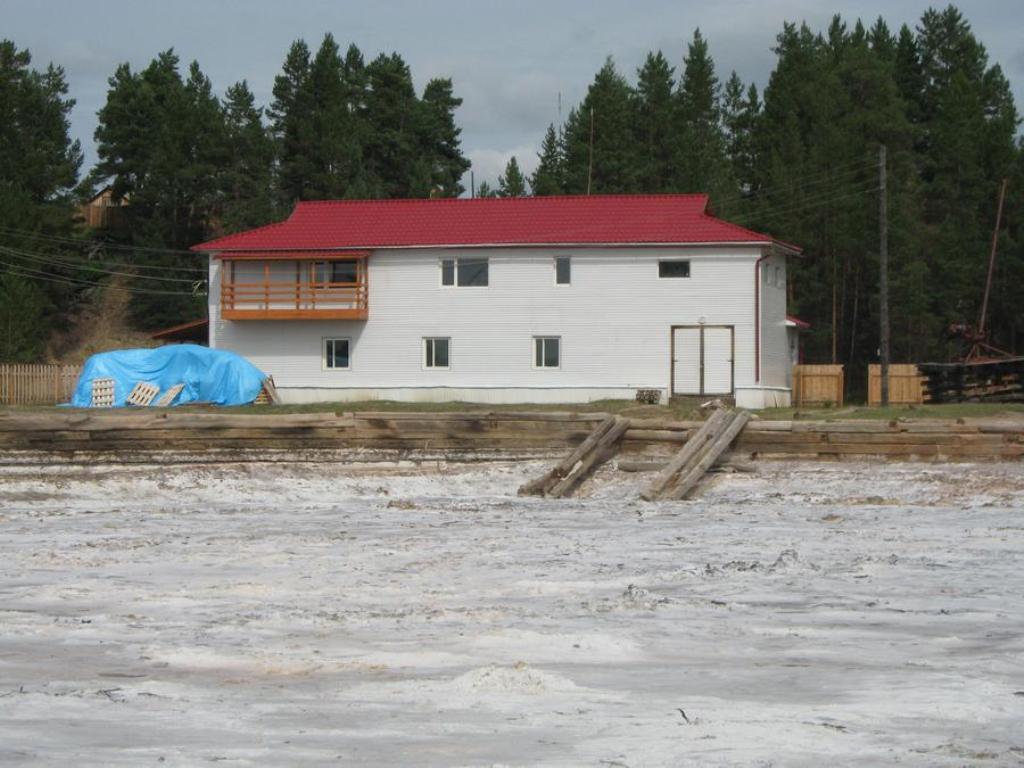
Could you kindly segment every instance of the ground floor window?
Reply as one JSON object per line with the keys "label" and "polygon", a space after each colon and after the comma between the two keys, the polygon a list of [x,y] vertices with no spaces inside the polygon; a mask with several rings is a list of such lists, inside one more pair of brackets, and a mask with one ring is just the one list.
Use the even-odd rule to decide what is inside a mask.
{"label": "ground floor window", "polygon": [[543,337],[534,337],[534,367],[539,369],[560,368],[560,337],[545,336]]}
{"label": "ground floor window", "polygon": [[325,369],[330,370],[341,370],[350,368],[350,340],[346,338],[325,338],[323,341],[323,364]]}
{"label": "ground floor window", "polygon": [[432,369],[446,369],[450,367],[450,339],[445,337],[432,337],[428,338],[424,338],[424,367]]}

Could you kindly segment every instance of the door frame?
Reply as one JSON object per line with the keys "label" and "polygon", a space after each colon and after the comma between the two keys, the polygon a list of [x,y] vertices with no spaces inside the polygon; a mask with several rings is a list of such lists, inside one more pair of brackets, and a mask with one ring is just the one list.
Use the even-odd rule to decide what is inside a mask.
{"label": "door frame", "polygon": [[735,395],[735,325],[700,323],[698,324],[670,325],[670,379],[669,398],[676,396],[675,387],[675,365],[676,361],[675,334],[677,330],[695,329],[700,331],[699,358],[699,391],[697,395],[702,397],[706,395],[705,391],[704,330],[708,328],[719,329],[728,329],[730,333],[730,382],[731,388],[728,393],[709,393],[717,395]]}

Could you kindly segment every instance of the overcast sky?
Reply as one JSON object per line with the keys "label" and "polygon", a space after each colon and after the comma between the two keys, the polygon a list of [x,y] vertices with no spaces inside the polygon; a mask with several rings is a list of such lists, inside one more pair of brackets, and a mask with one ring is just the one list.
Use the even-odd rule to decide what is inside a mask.
{"label": "overcast sky", "polygon": [[[262,106],[269,103],[273,80],[293,39],[304,38],[314,50],[327,30],[333,33],[342,48],[355,41],[368,61],[382,51],[398,51],[411,67],[419,91],[430,77],[449,76],[464,104],[457,113],[465,153],[472,160],[477,182],[493,182],[513,153],[527,171],[535,168],[537,148],[548,123],[557,121],[559,93],[564,113],[582,98],[588,84],[609,53],[631,81],[648,50],[661,49],[678,70],[695,26],[707,37],[721,80],[735,69],[744,81],[764,86],[773,66],[772,44],[784,21],[806,21],[814,30],[824,29],[835,11],[851,21],[859,16],[868,24],[881,14],[894,31],[905,21],[913,25],[930,3],[904,0],[720,0],[716,3],[687,0],[466,0],[394,1],[317,0],[0,0],[0,35],[31,51],[36,67],[51,61],[64,66],[76,104],[72,130],[85,149],[87,166],[96,161],[92,138],[97,112],[105,100],[108,78],[120,61],[142,69],[159,51],[173,47],[185,64],[195,58],[221,94],[230,83],[246,78]],[[1010,80],[1019,106],[1024,92],[1024,19],[1022,0],[971,0],[959,4],[983,43]]]}

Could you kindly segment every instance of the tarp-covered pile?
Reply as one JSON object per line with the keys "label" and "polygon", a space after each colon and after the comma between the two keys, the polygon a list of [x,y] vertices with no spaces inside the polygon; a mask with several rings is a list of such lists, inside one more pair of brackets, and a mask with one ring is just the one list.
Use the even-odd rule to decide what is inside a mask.
{"label": "tarp-covered pile", "polygon": [[239,405],[251,403],[261,391],[266,375],[244,358],[234,353],[190,344],[179,344],[150,349],[117,350],[93,355],[86,362],[71,401],[73,407],[88,407],[92,405],[93,381],[99,379],[112,379],[114,384],[113,406],[125,406],[129,395],[138,383],[143,382],[156,386],[163,393],[178,385],[184,385],[169,405],[203,402],[221,405]]}

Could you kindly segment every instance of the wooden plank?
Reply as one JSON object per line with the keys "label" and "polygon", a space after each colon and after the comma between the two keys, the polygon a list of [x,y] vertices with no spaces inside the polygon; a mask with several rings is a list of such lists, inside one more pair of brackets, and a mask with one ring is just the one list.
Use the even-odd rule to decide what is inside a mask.
{"label": "wooden plank", "polygon": [[638,441],[655,442],[683,443],[688,441],[694,433],[695,435],[697,430],[660,430],[638,429],[628,429],[625,434],[625,439]]}
{"label": "wooden plank", "polygon": [[667,499],[683,499],[690,495],[702,477],[715,462],[728,448],[744,428],[750,419],[750,415],[746,410],[733,413],[731,420],[711,444],[704,450],[702,457],[692,469],[673,487],[664,495]]}
{"label": "wooden plank", "polygon": [[542,476],[521,486],[518,490],[518,495],[546,495],[561,479],[565,477],[580,460],[596,447],[598,443],[616,423],[616,417],[608,415],[581,444],[564,459]]}
{"label": "wooden plank", "polygon": [[613,447],[619,442],[629,426],[629,420],[614,416],[614,423],[599,439],[594,447],[577,462],[575,467],[552,488],[548,495],[557,498],[563,498],[571,494],[575,489],[595,468],[608,459]]}
{"label": "wooden plank", "polygon": [[184,388],[184,383],[180,383],[174,385],[166,390],[154,404],[154,407],[169,407]]}
{"label": "wooden plank", "polygon": [[716,410],[690,440],[689,439],[683,447],[641,494],[641,499],[652,500],[660,497],[678,473],[692,461],[702,449],[720,433],[731,420],[731,412],[724,410]]}
{"label": "wooden plank", "polygon": [[[920,372],[916,364],[889,364],[889,404],[920,404],[926,401],[925,383],[926,379]],[[869,364],[868,377],[868,406],[874,406],[879,405],[881,400],[881,366],[877,364]]]}

